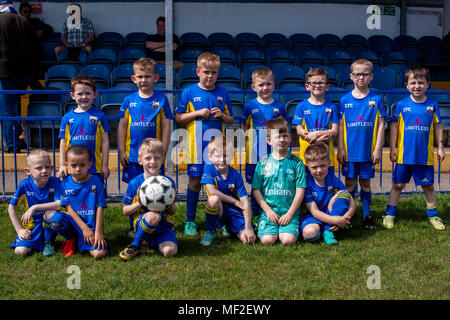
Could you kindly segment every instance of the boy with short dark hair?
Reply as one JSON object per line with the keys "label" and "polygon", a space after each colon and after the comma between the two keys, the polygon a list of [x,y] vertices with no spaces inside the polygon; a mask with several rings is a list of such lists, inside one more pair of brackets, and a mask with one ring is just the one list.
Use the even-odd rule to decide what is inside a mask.
{"label": "boy with short dark hair", "polygon": [[154,90],[154,85],[159,80],[159,76],[156,72],[156,64],[152,59],[146,58],[140,58],[133,63],[133,74],[131,78],[138,88],[138,91],[125,97],[119,112],[118,145],[120,161],[123,168],[123,172],[122,181],[128,183],[134,178],[143,172],[143,168],[138,164],[138,150],[144,139],[150,137],[163,141],[165,155],[169,147],[170,137],[170,121],[172,117],[172,113],[168,99],[164,94]]}
{"label": "boy with short dark hair", "polygon": [[90,151],[87,147],[80,145],[73,145],[66,152],[66,167],[70,170],[70,174],[62,181],[60,186],[61,198],[61,206],[65,206],[67,212],[58,212],[54,214],[50,220],[50,225],[53,230],[67,240],[63,244],[62,251],[65,258],[74,255],[77,249],[81,252],[88,251],[96,259],[101,259],[105,257],[107,252],[106,242],[104,238],[103,224],[104,220],[104,209],[107,207],[105,191],[102,179],[97,175],[88,173],[92,164]]}
{"label": "boy with short dark hair", "polygon": [[268,245],[272,245],[279,239],[283,245],[290,245],[295,243],[298,239],[299,231],[300,205],[303,199],[306,187],[305,172],[302,160],[291,153],[289,149],[291,140],[290,129],[289,123],[283,119],[276,119],[268,121],[267,130],[267,141],[272,148],[272,153],[261,159],[256,168],[252,186],[253,192],[255,199],[262,210],[258,223],[258,236],[263,244]]}
{"label": "boy with short dark hair", "polygon": [[[178,125],[186,125],[187,132],[186,143],[187,143],[185,160],[188,165],[188,172],[189,180],[187,192],[187,208],[186,213],[187,221],[185,225],[185,234],[189,236],[198,236],[198,228],[195,222],[196,210],[200,191],[204,165],[207,159],[203,159],[204,153],[212,136],[225,136],[225,125],[231,125],[233,122],[233,117],[229,95],[226,89],[216,84],[220,67],[220,57],[210,52],[204,52],[198,57],[196,72],[199,78],[199,82],[183,90],[180,100],[179,105],[176,110],[176,116],[175,120]],[[206,135],[209,139],[203,139]]]}
{"label": "boy with short dark hair", "polygon": [[429,221],[436,230],[445,230],[445,226],[442,220],[437,215],[437,206],[434,188],[434,138],[437,142],[437,161],[443,161],[445,156],[443,132],[438,103],[425,95],[430,83],[429,70],[418,65],[406,71],[405,76],[406,86],[410,93],[408,97],[398,102],[395,109],[394,116],[395,120],[392,122],[390,140],[390,160],[396,164],[393,174],[393,182],[386,211],[386,215],[383,219],[383,226],[388,229],[394,228],[394,221],[397,210],[397,205],[400,195],[406,184],[413,176],[415,184],[422,187],[427,206],[426,211]]}
{"label": "boy with short dark hair", "polygon": [[356,191],[356,184],[359,176],[360,194],[363,211],[363,216],[361,224],[364,229],[369,230],[375,230],[375,225],[370,211],[371,199],[371,191],[370,180],[374,177],[375,169],[375,165],[380,162],[384,136],[384,119],[387,115],[386,109],[382,98],[370,90],[369,86],[373,76],[373,66],[371,62],[365,59],[358,59],[352,63],[350,71],[350,77],[354,84],[354,89],[343,96],[340,100],[339,108],[340,120],[338,143],[338,159],[342,166],[342,172],[345,177],[345,186],[354,199]]}

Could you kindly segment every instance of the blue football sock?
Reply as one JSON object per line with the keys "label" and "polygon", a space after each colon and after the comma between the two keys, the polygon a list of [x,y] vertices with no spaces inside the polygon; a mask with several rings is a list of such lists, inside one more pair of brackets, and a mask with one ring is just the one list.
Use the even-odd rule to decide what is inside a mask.
{"label": "blue football sock", "polygon": [[397,211],[397,206],[395,206],[387,205],[386,211],[386,215],[393,216],[395,216]]}
{"label": "blue football sock", "polygon": [[199,195],[201,188],[195,188],[188,184],[187,192],[186,213],[187,221],[190,222],[195,222],[196,212]]}
{"label": "blue football sock", "polygon": [[356,187],[353,191],[349,191],[353,199],[355,199],[356,193]]}
{"label": "blue football sock", "polygon": [[143,241],[149,239],[149,238],[155,231],[157,226],[153,226],[148,223],[145,219],[146,218],[142,218],[138,224],[137,230],[136,231],[136,235],[134,241],[131,243],[134,245],[138,248],[140,248],[142,244]]}
{"label": "blue football sock", "polygon": [[371,195],[371,191],[368,192],[361,190],[360,194],[361,198],[362,205],[363,211],[363,218],[365,218],[368,216],[370,216]]}
{"label": "blue football sock", "polygon": [[342,216],[348,211],[350,204],[350,193],[346,192],[340,192],[336,198],[331,210],[330,215],[335,216]]}
{"label": "blue football sock", "polygon": [[221,228],[221,225],[218,218],[219,209],[217,208],[213,209],[206,206],[205,215],[205,221],[206,229],[209,231],[216,231],[217,228]]}
{"label": "blue football sock", "polygon": [[320,230],[315,236],[311,237],[304,237],[304,240],[308,242],[315,242],[320,239],[321,234]]}
{"label": "blue football sock", "polygon": [[437,216],[438,212],[437,211],[437,206],[431,208],[427,208],[426,210],[427,216],[430,218],[436,216]]}

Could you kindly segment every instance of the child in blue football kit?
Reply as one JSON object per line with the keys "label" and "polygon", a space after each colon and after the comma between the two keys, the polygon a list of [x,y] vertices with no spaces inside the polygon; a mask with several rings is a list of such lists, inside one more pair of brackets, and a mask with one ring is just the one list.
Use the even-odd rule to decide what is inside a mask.
{"label": "child in blue football kit", "polygon": [[339,110],[340,121],[338,143],[338,159],[342,166],[342,172],[345,177],[345,186],[354,199],[356,188],[356,184],[359,176],[360,194],[363,210],[362,227],[367,230],[373,230],[375,227],[373,219],[370,212],[371,198],[371,190],[370,181],[374,176],[374,166],[380,162],[384,136],[384,119],[387,114],[382,98],[369,89],[369,85],[373,77],[373,67],[370,61],[363,59],[358,59],[351,64],[350,77],[354,84],[354,89],[346,94],[340,99]]}
{"label": "child in blue football kit", "polygon": [[60,183],[61,201],[61,206],[65,207],[67,211],[55,213],[50,220],[50,226],[57,233],[65,238],[62,250],[64,257],[75,255],[77,248],[79,252],[87,251],[96,259],[101,259],[105,257],[107,252],[107,248],[103,230],[104,210],[107,206],[104,185],[102,179],[97,175],[89,174],[89,169],[92,165],[90,151],[86,146],[76,145],[70,147],[66,153],[66,166],[70,170],[70,174]]}
{"label": "child in blue football kit", "polygon": [[300,206],[304,196],[306,185],[305,172],[302,160],[289,152],[291,139],[289,123],[283,119],[275,119],[268,121],[267,130],[267,142],[272,146],[272,153],[261,159],[256,168],[252,185],[252,189],[254,196],[262,211],[258,223],[258,236],[264,245],[273,245],[279,240],[284,245],[292,245],[298,240],[299,232]]}
{"label": "child in blue football kit", "polygon": [[395,109],[394,116],[395,120],[392,122],[390,140],[390,160],[395,163],[395,169],[393,173],[393,182],[386,211],[386,215],[383,219],[383,226],[388,229],[394,228],[394,221],[401,192],[413,176],[416,186],[420,185],[423,189],[427,207],[426,212],[430,222],[436,230],[445,230],[445,226],[442,220],[438,216],[434,187],[434,135],[438,144],[437,157],[438,161],[443,161],[445,157],[443,131],[440,116],[438,103],[425,95],[430,83],[428,69],[421,67],[414,67],[406,71],[405,76],[406,86],[410,93],[408,97],[398,102]]}
{"label": "child in blue football kit", "polygon": [[[54,252],[53,243],[57,235],[48,228],[48,223],[53,213],[60,208],[59,178],[51,177],[53,167],[48,153],[42,150],[32,150],[27,157],[25,171],[29,177],[21,181],[9,205],[8,210],[9,215],[17,234],[16,239],[11,247],[17,255],[25,256],[33,250],[42,251],[44,256],[51,256]],[[25,212],[19,221],[17,213],[17,206],[25,206]]]}
{"label": "child in blue football kit", "polygon": [[355,204],[350,194],[346,189],[343,183],[335,176],[334,172],[329,170],[330,164],[328,149],[326,145],[322,143],[310,145],[305,151],[304,156],[308,170],[306,174],[306,181],[307,187],[305,193],[305,201],[308,212],[302,216],[300,224],[303,238],[308,241],[317,241],[322,233],[325,244],[336,245],[339,244],[334,235],[334,231],[345,228],[351,225],[350,221],[355,211]]}
{"label": "child in blue football kit", "polygon": [[199,82],[183,90],[180,100],[179,105],[176,109],[176,116],[175,120],[178,125],[186,125],[187,135],[184,139],[186,142],[186,155],[183,161],[188,164],[188,172],[189,180],[187,192],[187,209],[186,213],[187,221],[185,225],[185,234],[189,236],[198,236],[198,228],[195,222],[196,211],[199,195],[201,188],[201,179],[203,172],[203,167],[206,161],[206,149],[211,138],[217,136],[225,136],[225,125],[232,125],[233,119],[230,99],[227,90],[220,86],[216,85],[220,64],[220,58],[216,55],[209,52],[204,52],[198,57],[196,71],[199,78]]}
{"label": "child in blue football kit", "polygon": [[296,126],[297,135],[299,135],[300,157],[305,163],[304,153],[307,147],[313,143],[327,143],[329,149],[330,167],[330,171],[334,173],[335,165],[334,145],[333,138],[337,136],[339,124],[338,110],[335,104],[325,99],[325,93],[329,88],[328,79],[328,75],[325,70],[318,68],[311,68],[306,75],[306,82],[305,87],[310,93],[310,97],[297,104],[292,124]]}
{"label": "child in blue football kit", "polygon": [[97,94],[95,82],[90,76],[85,75],[81,75],[71,79],[71,97],[76,103],[77,107],[64,115],[61,121],[59,137],[60,141],[60,167],[58,173],[58,177],[62,179],[69,173],[65,164],[65,152],[70,146],[77,145],[81,145],[85,146],[90,150],[93,164],[89,171],[90,174],[95,174],[100,176],[104,179],[108,178],[110,173],[108,165],[109,161],[109,141],[108,134],[110,127],[104,113],[93,106],[92,104]]}
{"label": "child in blue football kit", "polygon": [[[174,227],[174,223],[169,216],[176,212],[176,205],[174,202],[171,207],[164,211],[158,212],[150,210],[142,205],[139,195],[139,189],[143,182],[150,177],[159,175],[162,166],[164,162],[165,151],[162,142],[153,138],[145,138],[138,151],[139,163],[143,168],[144,172],[133,179],[128,185],[123,201],[123,211],[124,215],[129,216],[135,233],[135,237],[132,243],[119,253],[120,258],[126,261],[130,260],[140,252],[144,240],[151,247],[155,247],[162,256],[167,257],[171,257],[176,255],[178,250],[178,244]],[[167,177],[172,183],[175,188],[173,180]]]}
{"label": "child in blue football kit", "polygon": [[159,76],[156,72],[156,64],[152,59],[146,58],[140,58],[133,63],[133,74],[131,78],[138,88],[138,91],[127,96],[124,100],[118,114],[119,119],[118,136],[118,145],[120,161],[123,169],[122,181],[128,183],[134,178],[143,172],[143,168],[138,162],[138,150],[143,140],[149,137],[163,141],[165,155],[167,152],[170,139],[170,120],[173,116],[168,99],[163,93],[158,92],[153,89],[155,83],[159,80]]}
{"label": "child in blue football kit", "polygon": [[[266,140],[266,127],[269,120],[280,118],[286,119],[287,115],[285,106],[279,101],[274,99],[272,95],[275,88],[275,81],[273,72],[269,69],[264,67],[255,69],[252,74],[252,89],[257,93],[257,97],[247,102],[244,107],[241,125],[246,135],[245,156],[245,178],[247,183],[252,184],[254,173],[258,161],[266,155],[271,153],[271,149]],[[260,215],[260,209],[252,194],[250,198],[252,213],[254,217]]]}
{"label": "child in blue football kit", "polygon": [[208,198],[206,205],[206,232],[201,242],[205,246],[210,246],[217,235],[216,230],[221,228],[224,236],[228,236],[230,231],[238,237],[242,243],[252,243],[256,240],[251,221],[251,214],[247,191],[246,191],[243,180],[238,171],[229,165],[234,156],[234,151],[230,142],[227,142],[225,138],[221,137],[216,137],[209,143],[208,152],[208,156],[212,163],[205,165],[201,182],[206,187]]}

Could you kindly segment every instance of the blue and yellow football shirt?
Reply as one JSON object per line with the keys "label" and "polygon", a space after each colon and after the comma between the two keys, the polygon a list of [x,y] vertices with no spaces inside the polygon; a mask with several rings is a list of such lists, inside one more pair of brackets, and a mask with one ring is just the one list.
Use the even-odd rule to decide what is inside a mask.
{"label": "blue and yellow football shirt", "polygon": [[[308,100],[304,100],[297,104],[292,124],[298,125],[302,126],[305,131],[310,132],[328,130],[332,128],[332,124],[339,124],[338,110],[335,104],[327,100],[321,105],[313,105]],[[304,153],[306,149],[310,144],[301,137],[299,137],[300,151],[300,157],[304,163],[305,162]],[[333,138],[328,143],[330,159],[330,166],[335,166],[334,155],[334,151]]]}
{"label": "blue and yellow football shirt", "polygon": [[381,97],[371,91],[368,95],[361,99],[355,98],[350,91],[341,98],[339,106],[339,112],[340,118],[343,122],[343,146],[345,154],[345,162],[370,162],[376,144],[378,123],[380,118],[386,117],[387,113]]}
{"label": "blue and yellow football shirt", "polygon": [[398,133],[397,144],[398,150],[397,163],[401,164],[422,165],[434,165],[434,137],[435,125],[441,121],[438,104],[435,100],[428,98],[424,103],[416,103],[409,96],[397,103],[394,114],[395,121],[398,121]]}
{"label": "blue and yellow football shirt", "polygon": [[162,131],[161,120],[168,118],[168,119],[172,118],[172,113],[168,99],[164,94],[155,91],[151,97],[145,98],[140,97],[138,92],[133,93],[125,98],[118,114],[118,118],[124,118],[128,120],[128,124],[126,134],[125,147],[127,158],[130,162],[138,162],[138,150],[142,142],[146,138],[155,138],[162,141]]}
{"label": "blue and yellow football shirt", "polygon": [[210,164],[205,164],[205,165],[201,181],[202,184],[207,184],[214,185],[216,189],[226,195],[238,200],[240,200],[240,198],[248,195],[241,175],[234,168],[230,166],[225,180],[212,163]]}
{"label": "blue and yellow football shirt", "polygon": [[101,173],[103,163],[102,154],[102,148],[101,133],[110,131],[110,127],[104,113],[92,106],[89,110],[82,112],[76,112],[73,110],[65,114],[62,119],[61,122],[59,137],[61,139],[66,138],[66,150],[73,145],[82,145],[87,147],[90,151],[92,156],[91,160],[93,164],[89,170],[89,173]]}
{"label": "blue and yellow football shirt", "polygon": [[[186,145],[187,153],[187,163],[192,164],[203,164],[208,160],[203,156],[207,154],[207,147],[212,137],[219,136],[225,136],[225,126],[221,119],[214,119],[212,115],[209,119],[197,118],[188,123],[186,127],[188,134]],[[215,107],[219,108],[226,115],[232,116],[231,102],[227,90],[217,84],[215,89],[210,91],[202,89],[197,83],[183,90],[180,100],[179,105],[176,109],[176,113],[188,113],[204,109],[211,109]]]}
{"label": "blue and yellow football shirt", "polygon": [[91,230],[95,230],[96,224],[96,211],[97,207],[107,207],[106,200],[106,196],[103,181],[97,175],[92,175],[87,181],[80,183],[74,181],[72,175],[68,175],[60,184],[61,200],[61,206],[71,205],[72,208],[89,227]]}
{"label": "blue and yellow football shirt", "polygon": [[279,101],[275,100],[270,104],[262,104],[258,102],[256,98],[246,103],[244,107],[241,123],[245,124],[248,129],[247,134],[247,139],[245,149],[245,159],[246,163],[256,165],[261,158],[271,153],[271,149],[266,140],[267,124],[268,121],[273,119],[282,118],[286,119],[287,115],[285,106]]}
{"label": "blue and yellow football shirt", "polygon": [[307,187],[305,193],[305,203],[315,202],[319,210],[323,212],[327,212],[327,207],[331,199],[338,191],[342,190],[346,190],[346,188],[342,181],[335,176],[333,172],[330,172],[325,178],[325,186],[323,187],[319,186],[315,181],[313,177],[310,173],[306,173],[306,181]]}

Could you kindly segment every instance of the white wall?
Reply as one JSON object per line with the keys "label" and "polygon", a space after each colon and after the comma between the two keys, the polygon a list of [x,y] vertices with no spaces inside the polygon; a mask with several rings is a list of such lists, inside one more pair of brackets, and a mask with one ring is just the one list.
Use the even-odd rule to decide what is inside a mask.
{"label": "white wall", "polygon": [[[174,7],[174,29],[176,34],[180,35],[186,32],[196,31],[207,35],[213,32],[227,32],[235,35],[241,32],[253,32],[262,35],[269,32],[280,32],[288,36],[294,33],[308,33],[314,36],[323,33],[333,33],[341,36],[352,33],[358,33],[367,37],[376,34],[383,34],[393,37],[399,35],[400,25],[400,10],[397,6],[395,16],[380,16],[381,28],[372,30],[367,29],[366,22],[370,15],[366,13],[367,6],[362,5],[289,3],[272,4],[268,3],[201,3],[175,2]],[[92,20],[97,34],[107,31],[115,31],[125,35],[130,32],[137,31],[152,33],[156,32],[155,21],[158,16],[164,15],[164,2],[128,3],[108,3],[99,2],[95,3],[82,3],[83,15]],[[423,35],[433,35],[442,36],[442,26],[437,26],[436,16],[429,15],[407,14],[407,32],[417,38]],[[55,31],[60,31],[68,16],[65,11],[69,3],[54,3],[42,2],[43,13],[35,16],[42,19],[53,27]],[[442,9],[432,8],[425,8],[425,10],[440,11],[442,14]],[[18,8],[19,4],[15,2],[14,6]]]}

